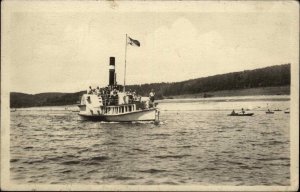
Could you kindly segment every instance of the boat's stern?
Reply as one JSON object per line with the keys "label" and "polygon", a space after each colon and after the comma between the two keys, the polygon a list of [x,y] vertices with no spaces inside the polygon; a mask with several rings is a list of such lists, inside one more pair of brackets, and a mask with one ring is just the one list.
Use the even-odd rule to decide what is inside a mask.
{"label": "boat's stern", "polygon": [[79,115],[90,116],[94,116],[92,115],[97,114],[98,110],[102,104],[102,100],[100,96],[100,99],[97,95],[89,94],[84,94],[81,98],[80,104],[78,105],[79,109]]}

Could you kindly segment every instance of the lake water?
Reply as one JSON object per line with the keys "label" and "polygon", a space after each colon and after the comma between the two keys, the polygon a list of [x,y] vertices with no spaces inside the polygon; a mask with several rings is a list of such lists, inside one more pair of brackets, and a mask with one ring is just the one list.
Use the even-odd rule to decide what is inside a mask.
{"label": "lake water", "polygon": [[[254,97],[234,97],[184,100],[166,100],[159,103],[161,121],[159,125],[151,123],[112,123],[79,121],[77,113],[72,111],[75,107],[51,107],[29,108],[11,112],[10,169],[12,181],[19,183],[81,184],[141,184],[145,185],[162,184],[174,184],[185,185],[189,184],[206,185],[290,185],[290,114],[279,111],[272,115],[265,114],[266,108],[274,109],[278,108],[283,110],[290,107],[289,96],[259,96]],[[232,117],[226,115],[234,109],[239,111],[242,107],[256,113],[251,117]]]}

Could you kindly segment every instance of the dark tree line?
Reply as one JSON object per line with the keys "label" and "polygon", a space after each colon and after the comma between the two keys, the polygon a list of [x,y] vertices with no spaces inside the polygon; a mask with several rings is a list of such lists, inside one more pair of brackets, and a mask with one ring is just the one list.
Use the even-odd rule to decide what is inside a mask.
{"label": "dark tree line", "polygon": [[[132,85],[126,86],[126,90],[135,90],[140,95],[147,97],[152,88],[155,90],[157,99],[162,99],[166,97],[185,94],[193,94],[224,90],[232,90],[250,88],[290,85],[290,64],[284,64],[280,65],[263,68],[252,70],[248,70],[240,72],[236,72],[200,78],[180,82],[168,83],[157,83],[137,85]],[[39,106],[48,106],[69,105],[77,103],[81,95],[85,93],[85,90],[80,92],[72,93],[44,93],[32,95],[28,94],[11,92],[10,97],[10,106],[13,108]]]}
{"label": "dark tree line", "polygon": [[70,105],[74,104],[79,100],[80,96],[84,94],[86,92],[84,91],[80,91],[82,92],[70,93],[44,93],[32,95],[31,94],[17,93],[14,92],[10,93],[10,107],[13,108],[25,107],[46,106],[51,106]]}
{"label": "dark tree line", "polygon": [[242,71],[243,72],[236,72],[206,77],[188,80],[186,81],[170,83],[159,83],[127,86],[134,90],[143,95],[147,95],[152,88],[155,90],[158,97],[161,98],[168,96],[187,94],[205,93],[205,92],[225,90],[232,90],[250,88],[290,85],[290,64],[283,64],[259,69]]}

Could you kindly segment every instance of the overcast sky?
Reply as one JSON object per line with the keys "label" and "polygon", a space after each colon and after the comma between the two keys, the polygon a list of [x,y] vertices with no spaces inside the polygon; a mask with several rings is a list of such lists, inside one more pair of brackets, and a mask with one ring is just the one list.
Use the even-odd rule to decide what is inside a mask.
{"label": "overcast sky", "polygon": [[[9,48],[10,52],[9,73],[11,91],[30,93],[51,92],[71,92],[85,90],[89,85],[98,86],[106,86],[108,82],[108,65],[110,56],[116,57],[117,82],[123,84],[125,45],[125,36],[126,32],[133,39],[139,40],[141,47],[128,46],[127,53],[127,84],[136,84],[160,82],[174,82],[230,72],[252,69],[281,64],[298,62],[298,21],[296,4],[281,3],[278,5],[274,2],[258,4],[242,5],[238,2],[227,3],[211,2],[209,11],[205,11],[201,3],[197,3],[191,8],[182,9],[182,4],[172,5],[172,9],[167,6],[160,10],[149,9],[150,4],[138,5],[139,9],[132,10],[127,6],[131,2],[112,4],[95,9],[95,4],[85,4],[86,9],[72,6],[47,7],[46,5],[33,9],[29,6],[13,12],[7,22],[9,34]],[[155,6],[160,6],[158,1]],[[194,6],[200,6],[196,10]]]}

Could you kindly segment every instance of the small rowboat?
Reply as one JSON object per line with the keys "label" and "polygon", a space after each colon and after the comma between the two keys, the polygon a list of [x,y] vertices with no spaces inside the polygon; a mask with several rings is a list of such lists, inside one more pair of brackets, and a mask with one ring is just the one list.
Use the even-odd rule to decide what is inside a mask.
{"label": "small rowboat", "polygon": [[272,111],[266,111],[266,114],[274,114],[274,112]]}
{"label": "small rowboat", "polygon": [[276,111],[281,111],[283,110],[277,109],[273,110]]}
{"label": "small rowboat", "polygon": [[235,113],[233,114],[228,114],[228,116],[251,116],[255,114],[253,113],[243,113],[245,114],[239,113]]}

